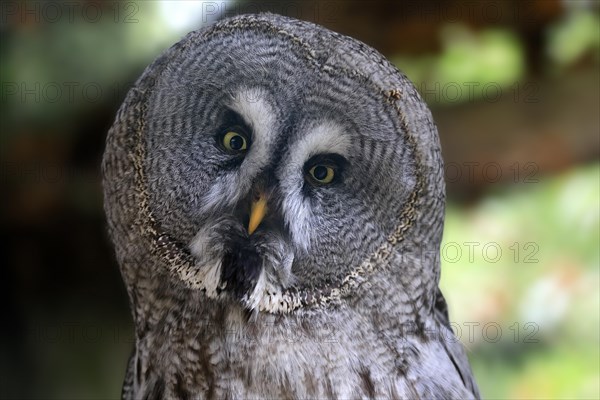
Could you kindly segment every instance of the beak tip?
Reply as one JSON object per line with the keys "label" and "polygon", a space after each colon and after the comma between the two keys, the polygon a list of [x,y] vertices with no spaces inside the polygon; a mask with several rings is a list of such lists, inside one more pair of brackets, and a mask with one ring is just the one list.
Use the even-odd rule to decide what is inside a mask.
{"label": "beak tip", "polygon": [[248,232],[251,236],[260,224],[266,214],[267,202],[266,198],[264,194],[260,194],[259,198],[252,202],[251,210],[249,219],[248,228]]}
{"label": "beak tip", "polygon": [[248,234],[251,235],[253,234],[256,229],[256,227],[254,226],[250,226],[249,224],[248,229]]}

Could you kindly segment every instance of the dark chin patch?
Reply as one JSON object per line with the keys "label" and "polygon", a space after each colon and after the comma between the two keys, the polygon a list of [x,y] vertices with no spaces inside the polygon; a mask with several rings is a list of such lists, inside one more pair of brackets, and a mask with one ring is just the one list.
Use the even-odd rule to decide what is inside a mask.
{"label": "dark chin patch", "polygon": [[224,290],[229,292],[239,299],[248,294],[254,289],[262,268],[262,260],[258,253],[253,249],[239,244],[234,244],[225,254],[223,257],[221,272],[221,281],[225,286]]}

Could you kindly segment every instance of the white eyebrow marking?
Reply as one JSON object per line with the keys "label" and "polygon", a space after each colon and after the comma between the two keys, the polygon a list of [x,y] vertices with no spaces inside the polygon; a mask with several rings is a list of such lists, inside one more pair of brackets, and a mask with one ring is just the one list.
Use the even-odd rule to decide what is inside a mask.
{"label": "white eyebrow marking", "polygon": [[244,161],[244,167],[240,172],[249,174],[249,177],[256,174],[260,168],[265,166],[268,162],[269,156],[269,150],[271,146],[276,140],[278,135],[275,130],[276,120],[276,114],[270,103],[266,101],[267,95],[263,90],[256,88],[242,88],[232,96],[232,101],[229,105],[231,109],[237,112],[248,124],[252,130],[253,135],[251,147]]}
{"label": "white eyebrow marking", "polygon": [[230,102],[227,106],[240,115],[252,130],[251,144],[239,169],[229,173],[213,183],[209,191],[204,197],[203,213],[218,207],[231,207],[250,190],[253,181],[263,168],[269,164],[271,149],[277,138],[276,125],[276,114],[273,107],[267,100],[268,95],[265,91],[258,88],[241,88],[231,96]]}
{"label": "white eyebrow marking", "polygon": [[290,152],[291,164],[302,167],[311,156],[322,153],[334,153],[347,157],[350,146],[350,137],[344,133],[346,128],[333,121],[324,121],[314,125],[299,141],[295,143]]}
{"label": "white eyebrow marking", "polygon": [[301,193],[305,178],[303,168],[307,160],[312,156],[322,153],[335,153],[347,158],[350,148],[350,137],[345,132],[345,127],[333,121],[320,121],[307,130],[305,135],[293,144],[290,148],[286,162],[278,172],[278,176],[283,194],[283,209],[284,219],[295,245],[301,250],[307,251],[311,246],[311,222],[313,218],[312,209],[310,203]]}
{"label": "white eyebrow marking", "polygon": [[269,132],[263,127],[273,127],[275,122],[275,114],[271,106],[266,99],[267,95],[263,90],[256,88],[242,88],[233,94],[229,107],[241,115],[254,131],[262,136],[266,134],[274,135],[273,131]]}

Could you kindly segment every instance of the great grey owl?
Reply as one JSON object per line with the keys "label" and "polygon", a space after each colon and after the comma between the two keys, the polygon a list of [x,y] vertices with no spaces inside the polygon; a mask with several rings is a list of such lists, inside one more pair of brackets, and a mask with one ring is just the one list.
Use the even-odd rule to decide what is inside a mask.
{"label": "great grey owl", "polygon": [[450,329],[445,302],[439,289],[439,250],[444,219],[445,187],[437,132],[428,109],[409,80],[375,50],[358,41],[313,24],[271,14],[237,16],[188,34],[151,64],[129,92],[108,135],[103,164],[105,210],[132,309],[135,326],[135,347],[128,366],[123,391],[124,398],[308,399],[319,398],[471,398],[479,396],[464,350]]}

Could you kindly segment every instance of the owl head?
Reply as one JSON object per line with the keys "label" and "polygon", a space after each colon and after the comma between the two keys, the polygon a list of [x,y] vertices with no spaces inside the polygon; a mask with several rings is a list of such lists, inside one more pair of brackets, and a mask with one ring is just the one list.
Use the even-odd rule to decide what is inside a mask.
{"label": "owl head", "polygon": [[237,302],[250,311],[279,313],[336,303],[370,280],[371,275],[380,271],[398,275],[418,273],[430,292],[437,288],[438,262],[418,262],[439,251],[443,219],[444,187],[437,133],[430,114],[411,82],[379,53],[360,42],[310,23],[270,14],[238,16],[190,33],[151,64],[129,93],[109,133],[103,165],[106,211],[122,272],[134,304],[157,296],[160,290],[200,292],[209,301]]}

